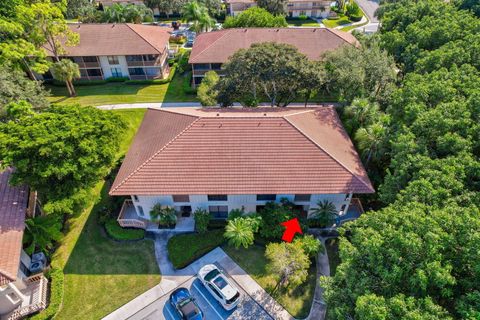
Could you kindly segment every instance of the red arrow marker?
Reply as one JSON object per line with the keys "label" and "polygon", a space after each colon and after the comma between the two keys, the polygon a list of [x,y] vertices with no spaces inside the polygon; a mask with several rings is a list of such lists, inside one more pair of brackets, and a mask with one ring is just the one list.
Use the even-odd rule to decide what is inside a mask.
{"label": "red arrow marker", "polygon": [[301,227],[297,218],[295,218],[281,223],[281,225],[286,227],[286,229],[282,237],[282,240],[288,242],[292,242],[293,239],[296,233],[304,234],[302,233]]}

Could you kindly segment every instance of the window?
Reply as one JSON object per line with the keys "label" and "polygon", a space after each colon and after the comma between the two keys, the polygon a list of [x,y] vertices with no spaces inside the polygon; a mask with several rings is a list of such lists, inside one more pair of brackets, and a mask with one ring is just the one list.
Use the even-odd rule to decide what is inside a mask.
{"label": "window", "polygon": [[306,206],[300,205],[294,205],[294,211],[302,217],[305,218],[308,216],[309,207],[307,204]]}
{"label": "window", "polygon": [[143,60],[146,61],[155,61],[157,57],[157,55],[143,55]]}
{"label": "window", "polygon": [[100,76],[101,78],[102,74],[100,69],[87,69],[87,72],[88,76]]}
{"label": "window", "polygon": [[86,78],[88,75],[88,74],[86,69],[80,69],[80,74],[82,78]]}
{"label": "window", "polygon": [[194,80],[195,85],[200,85],[203,78],[204,77],[195,77],[193,78]]}
{"label": "window", "polygon": [[228,206],[209,206],[209,211],[213,218],[214,219],[224,219],[228,218]]}
{"label": "window", "polygon": [[111,68],[112,77],[117,78],[123,77],[122,76],[121,68]]}
{"label": "window", "polygon": [[90,62],[98,62],[97,59],[97,57],[95,56],[84,56],[83,59],[83,61],[87,63]]}
{"label": "window", "polygon": [[145,68],[145,71],[146,75],[155,76],[159,75],[160,73],[160,68]]}
{"label": "window", "polygon": [[130,75],[145,75],[144,69],[142,68],[129,68],[129,71]]}
{"label": "window", "polygon": [[172,195],[173,201],[174,202],[190,202],[189,197],[189,195]]}
{"label": "window", "polygon": [[296,194],[294,200],[294,202],[310,202],[311,196],[310,194]]}
{"label": "window", "polygon": [[212,63],[211,65],[211,69],[216,70],[220,70],[222,65],[221,63]]}
{"label": "window", "polygon": [[137,195],[133,195],[133,198],[135,202],[138,202],[139,200]]}
{"label": "window", "polygon": [[223,299],[223,298],[219,293],[217,290],[212,284],[208,283],[208,285],[210,288],[214,293],[216,295],[221,299]]}
{"label": "window", "polygon": [[115,65],[119,64],[118,56],[107,56],[108,61],[110,65]]}
{"label": "window", "polygon": [[138,213],[140,216],[144,216],[144,211],[142,206],[137,206]]}
{"label": "window", "polygon": [[258,195],[257,196],[257,201],[275,201],[276,199],[276,195],[274,194],[260,194]]}
{"label": "window", "polygon": [[196,64],[192,65],[194,66],[194,70],[210,70],[210,64],[206,63],[202,63],[200,64]]}
{"label": "window", "polygon": [[128,55],[130,56],[126,56],[127,63],[128,62],[142,62],[143,60],[141,55]]}
{"label": "window", "polygon": [[227,201],[227,195],[208,195],[207,198],[208,196],[208,201]]}

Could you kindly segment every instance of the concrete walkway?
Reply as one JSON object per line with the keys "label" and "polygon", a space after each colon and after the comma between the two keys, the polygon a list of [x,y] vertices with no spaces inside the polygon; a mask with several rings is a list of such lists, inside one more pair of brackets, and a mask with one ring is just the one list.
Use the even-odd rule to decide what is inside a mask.
{"label": "concrete walkway", "polygon": [[326,239],[317,235],[317,237],[321,242],[324,249],[324,253],[319,253],[316,261],[316,265],[317,275],[316,277],[317,281],[312,305],[309,315],[305,320],[321,320],[325,319],[327,307],[325,302],[323,298],[323,294],[324,290],[319,284],[318,279],[322,276],[330,276],[330,270],[328,257],[325,245],[325,241]]}
{"label": "concrete walkway", "polygon": [[232,278],[242,287],[245,292],[268,312],[274,318],[280,320],[295,320],[292,316],[280,305],[219,247],[213,250],[195,261],[184,269],[176,270],[168,259],[167,248],[168,241],[176,232],[163,232],[159,234],[155,234],[155,251],[157,262],[160,268],[162,278],[159,284],[129,302],[105,317],[104,320],[112,320],[127,319],[155,301],[168,293],[178,286],[196,276],[200,268],[206,264],[218,264]]}

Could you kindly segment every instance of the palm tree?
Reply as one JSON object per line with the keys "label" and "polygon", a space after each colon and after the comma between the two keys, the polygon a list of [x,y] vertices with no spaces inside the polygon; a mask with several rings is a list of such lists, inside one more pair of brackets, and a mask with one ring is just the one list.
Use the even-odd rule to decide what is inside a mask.
{"label": "palm tree", "polygon": [[62,59],[54,64],[51,68],[52,74],[55,79],[61,81],[65,82],[70,95],[71,97],[76,95],[75,89],[73,85],[73,80],[80,77],[79,65],[68,59]]}
{"label": "palm tree", "polygon": [[215,26],[216,20],[210,17],[207,7],[201,3],[196,1],[192,1],[187,3],[183,6],[182,11],[183,20],[187,22],[193,22],[193,28],[192,26],[193,31],[199,33],[203,31],[207,31]]}
{"label": "palm tree", "polygon": [[227,225],[225,230],[224,237],[228,239],[228,244],[238,249],[241,245],[242,247],[247,248],[254,243],[254,227],[250,221],[246,218],[236,218],[229,221]]}
{"label": "palm tree", "polygon": [[30,218],[26,219],[25,224],[26,230],[23,242],[30,245],[26,248],[27,253],[33,253],[37,249],[44,251],[48,250],[52,248],[54,242],[60,240],[62,236],[61,230],[61,224],[58,217],[54,215],[48,215],[44,216],[39,216],[34,218]]}
{"label": "palm tree", "polygon": [[365,128],[358,129],[355,135],[355,140],[357,145],[361,152],[365,162],[366,167],[372,158],[377,159],[382,155],[383,149],[382,147],[384,138],[385,138],[387,129],[382,122],[377,122]]}
{"label": "palm tree", "polygon": [[344,111],[344,123],[347,130],[351,135],[358,130],[358,128],[364,127],[368,126],[377,121],[381,117],[381,112],[377,103],[370,103],[369,99],[362,98],[358,98],[353,100],[352,104],[346,107]]}
{"label": "palm tree", "polygon": [[323,200],[325,201],[318,201],[317,206],[311,210],[312,212],[312,218],[318,220],[319,224],[323,226],[330,226],[334,223],[335,219],[338,215],[337,209],[333,203],[327,200]]}

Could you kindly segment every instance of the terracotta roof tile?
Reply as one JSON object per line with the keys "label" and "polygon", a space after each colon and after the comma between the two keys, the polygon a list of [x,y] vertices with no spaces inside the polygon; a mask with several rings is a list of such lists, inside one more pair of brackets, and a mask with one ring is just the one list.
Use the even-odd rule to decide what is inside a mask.
{"label": "terracotta roof tile", "polygon": [[[79,34],[80,40],[78,45],[71,47],[66,46],[67,56],[93,56],[124,55],[159,54],[163,52],[168,43],[170,35],[170,29],[156,26],[133,24],[128,24],[68,24],[71,30]],[[47,44],[44,47],[48,55],[53,55]]]}
{"label": "terracotta roof tile", "polygon": [[21,254],[25,215],[28,201],[28,189],[23,186],[18,186],[14,187],[9,185],[9,179],[14,169],[8,168],[0,174],[0,286],[12,281],[16,280]]}
{"label": "terracotta roof tile", "polygon": [[[291,108],[221,109],[180,108],[165,110],[149,109],[115,181],[110,191],[111,195],[207,194],[244,194],[341,193],[369,193],[374,192],[358,157],[333,108],[324,107],[320,108]],[[156,144],[149,144],[144,140],[147,135]],[[172,122],[179,123],[174,128]]]}
{"label": "terracotta roof tile", "polygon": [[346,44],[358,46],[359,44],[355,37],[348,33],[336,30],[325,28],[248,28],[246,29],[228,29],[200,34],[195,41],[189,60],[190,63],[224,63],[238,50],[244,48],[249,48],[253,43],[272,42],[290,44],[296,47],[311,60],[319,60],[323,53],[337,48]]}

